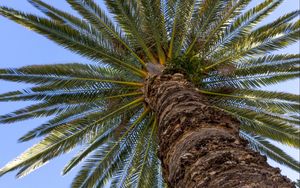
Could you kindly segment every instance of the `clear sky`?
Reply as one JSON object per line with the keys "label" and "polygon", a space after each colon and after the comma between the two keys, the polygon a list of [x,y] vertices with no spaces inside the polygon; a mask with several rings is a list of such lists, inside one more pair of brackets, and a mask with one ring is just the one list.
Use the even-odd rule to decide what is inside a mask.
{"label": "clear sky", "polygon": [[[73,62],[90,62],[81,57],[66,50],[45,38],[6,19],[0,16],[0,68],[19,67],[27,65],[38,64],[64,63]],[[63,177],[60,175],[63,167],[75,152],[72,152],[67,155],[62,156],[52,161],[45,166],[24,178],[17,180],[15,178],[15,172],[6,175],[0,178],[0,187],[7,188],[65,188],[69,186],[78,169],[73,170],[70,174]],[[24,143],[17,143],[18,138],[30,130],[46,121],[46,117],[7,125],[0,125],[0,165],[1,167],[39,140]],[[263,23],[267,23],[283,14],[300,8],[299,0],[285,0],[283,4],[270,16]],[[30,12],[40,14],[37,10],[32,7],[26,0],[1,0],[0,4],[22,10],[26,12]],[[282,91],[299,94],[299,79],[266,88],[270,90]],[[0,115],[4,114],[25,106],[30,104],[30,102],[16,103],[0,103]],[[0,93],[28,87],[28,85],[24,85],[0,81]],[[283,171],[281,172],[294,180],[299,178],[299,174],[284,167],[274,162],[270,161],[271,165],[280,167]],[[64,1],[60,0],[44,0],[55,6],[66,11],[72,11]],[[299,150],[282,146],[286,152],[299,159]],[[285,49],[283,52],[290,53],[299,53],[299,43]],[[250,7],[262,1],[260,0],[253,0]],[[101,6],[103,2],[96,0]]]}

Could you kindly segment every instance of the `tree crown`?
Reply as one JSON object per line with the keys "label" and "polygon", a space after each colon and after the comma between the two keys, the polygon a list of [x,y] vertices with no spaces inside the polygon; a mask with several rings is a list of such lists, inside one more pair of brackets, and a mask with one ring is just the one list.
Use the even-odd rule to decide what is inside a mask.
{"label": "tree crown", "polygon": [[43,137],[42,141],[25,152],[0,170],[0,175],[19,168],[18,177],[26,175],[52,159],[71,150],[79,145],[83,148],[63,169],[64,175],[84,160],[82,167],[71,186],[75,187],[102,187],[109,179],[116,187],[147,185],[148,187],[163,186],[160,163],[156,155],[157,145],[156,131],[158,126],[155,115],[144,101],[143,89],[144,81],[149,75],[181,73],[203,94],[209,96],[212,106],[233,115],[241,121],[241,135],[250,142],[252,147],[278,162],[299,172],[299,162],[267,140],[271,139],[299,149],[300,144],[299,131],[300,120],[299,113],[300,102],[298,95],[260,90],[258,88],[299,77],[299,54],[270,54],[274,51],[281,49],[299,40],[300,20],[292,21],[299,15],[299,11],[293,11],[263,26],[255,27],[280,4],[283,0],[267,0],[248,10],[244,10],[251,0],[126,0],[105,0],[109,14],[92,0],[66,0],[80,14],[80,18],[55,8],[39,0],[28,0],[31,4],[44,13],[46,18],[5,7],[0,7],[0,14],[44,36],[70,50],[94,61],[94,65],[76,63],[30,66],[8,69],[0,69],[0,79],[17,82],[30,83],[36,85],[31,88],[0,94],[0,101],[37,101],[38,103],[0,117],[0,123],[11,123],[32,118],[55,115],[53,119],[29,132],[20,139],[21,143],[37,137]]}

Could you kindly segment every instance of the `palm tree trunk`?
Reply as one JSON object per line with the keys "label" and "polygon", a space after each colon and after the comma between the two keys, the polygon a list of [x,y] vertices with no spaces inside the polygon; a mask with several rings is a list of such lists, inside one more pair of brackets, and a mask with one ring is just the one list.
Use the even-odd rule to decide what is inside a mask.
{"label": "palm tree trunk", "polygon": [[267,164],[265,157],[247,147],[247,142],[243,139],[239,137],[239,121],[222,111],[212,107],[207,97],[199,93],[194,86],[184,79],[182,74],[175,74],[173,75],[166,75],[149,77],[146,82],[145,87],[145,99],[149,106],[156,112],[158,120],[159,126],[158,134],[159,138],[159,156],[162,162],[163,175],[169,186],[179,188],[210,187],[215,188],[222,187],[226,188],[241,187],[275,187],[282,188],[294,186],[288,178],[281,175],[279,168],[274,168]]}

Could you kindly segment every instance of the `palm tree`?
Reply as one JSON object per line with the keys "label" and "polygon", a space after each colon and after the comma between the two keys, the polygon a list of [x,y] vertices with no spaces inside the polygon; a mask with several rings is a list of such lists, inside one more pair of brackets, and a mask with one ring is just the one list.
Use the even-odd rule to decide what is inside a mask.
{"label": "palm tree", "polygon": [[0,69],[0,79],[35,84],[32,88],[0,94],[0,101],[38,101],[38,103],[0,117],[0,123],[9,123],[32,118],[56,115],[53,119],[29,132],[19,139],[24,142],[40,136],[44,138],[0,170],[0,175],[18,169],[18,177],[24,176],[40,167],[52,159],[69,151],[78,146],[83,149],[62,169],[65,175],[83,160],[83,165],[72,183],[72,187],[77,188],[103,187],[110,180],[112,187],[278,187],[294,187],[294,183],[280,174],[280,170],[269,166],[261,153],[294,170],[300,171],[299,162],[271,143],[270,139],[296,148],[300,147],[299,127],[300,123],[299,110],[300,105],[299,96],[287,93],[258,90],[262,87],[299,77],[299,54],[286,54],[274,55],[270,53],[299,41],[300,21],[291,21],[299,15],[299,11],[291,12],[268,24],[256,27],[258,23],[276,8],[283,0],[267,0],[249,10],[243,11],[251,0],[104,0],[112,18],[92,0],[66,0],[83,18],[79,18],[55,8],[39,0],[28,1],[48,17],[41,17],[5,7],[0,7],[0,14],[44,36],[70,50],[94,61],[96,64],[82,64],[78,63],[31,66],[8,69]]}

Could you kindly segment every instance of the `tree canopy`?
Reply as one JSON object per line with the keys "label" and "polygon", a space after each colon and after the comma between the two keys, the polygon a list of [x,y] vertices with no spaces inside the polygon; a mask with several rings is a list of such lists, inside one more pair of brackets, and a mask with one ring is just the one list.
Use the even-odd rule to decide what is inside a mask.
{"label": "tree canopy", "polygon": [[39,65],[7,69],[0,69],[0,79],[9,81],[35,84],[31,88],[0,94],[0,101],[37,101],[35,104],[0,117],[0,123],[11,123],[32,118],[56,116],[52,119],[27,133],[19,141],[24,142],[40,136],[43,139],[0,170],[0,175],[19,169],[17,177],[22,177],[35,170],[54,158],[68,152],[78,146],[83,149],[63,168],[63,174],[67,173],[83,161],[82,166],[71,187],[100,187],[110,180],[113,186],[120,187],[147,185],[147,187],[163,187],[160,162],[156,154],[158,145],[156,136],[157,126],[155,114],[145,103],[143,93],[145,77],[152,74],[181,73],[198,88],[198,92],[209,96],[211,105],[236,117],[241,123],[241,136],[248,140],[252,148],[300,173],[300,163],[268,140],[270,139],[296,148],[300,147],[299,129],[300,125],[300,100],[298,95],[286,93],[261,90],[260,87],[270,85],[299,77],[300,54],[275,54],[271,53],[299,41],[300,29],[299,11],[293,11],[265,25],[256,26],[280,4],[283,0],[267,0],[248,10],[244,10],[251,0],[126,0],[103,0],[111,16],[92,0],[67,0],[71,7],[79,13],[81,17],[77,17],[51,6],[40,0],[28,0],[31,4],[44,13],[45,18],[6,7],[0,7],[0,14],[42,35],[64,47],[76,53],[93,60],[94,64],[85,64],[74,62],[65,64]]}

